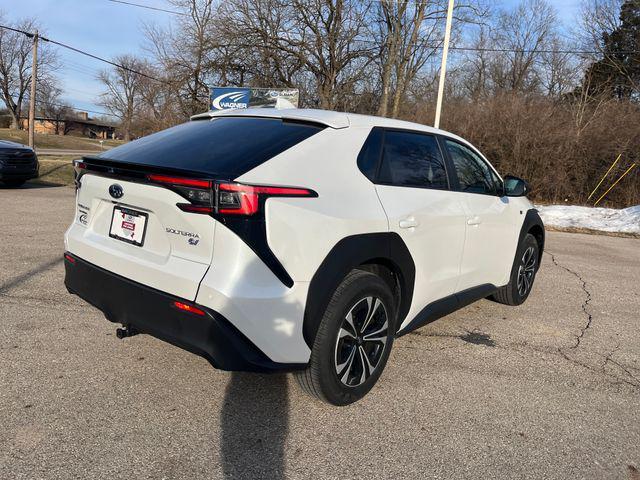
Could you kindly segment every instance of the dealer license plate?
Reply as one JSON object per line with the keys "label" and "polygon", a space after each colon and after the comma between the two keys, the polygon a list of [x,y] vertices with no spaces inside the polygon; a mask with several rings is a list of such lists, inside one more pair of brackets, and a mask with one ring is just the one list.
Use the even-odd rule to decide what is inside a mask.
{"label": "dealer license plate", "polygon": [[109,235],[110,237],[138,246],[143,246],[148,216],[148,214],[131,209],[115,206],[113,210],[111,225]]}

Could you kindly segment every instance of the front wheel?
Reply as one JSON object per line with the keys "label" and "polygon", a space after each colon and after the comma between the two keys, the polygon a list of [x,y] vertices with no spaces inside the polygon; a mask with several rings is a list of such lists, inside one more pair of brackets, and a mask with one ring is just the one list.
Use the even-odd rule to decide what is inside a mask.
{"label": "front wheel", "polygon": [[298,382],[307,393],[333,405],[345,405],[355,402],[368,393],[378,380],[386,364],[392,345],[395,332],[395,302],[389,286],[378,276],[366,271],[354,270],[347,275],[334,293],[324,314],[312,348],[310,363],[306,370],[295,373]]}
{"label": "front wheel", "polygon": [[511,274],[509,283],[505,286],[500,288],[491,298],[500,303],[514,306],[522,304],[528,297],[531,291],[539,265],[539,246],[534,236],[527,233],[518,247]]}

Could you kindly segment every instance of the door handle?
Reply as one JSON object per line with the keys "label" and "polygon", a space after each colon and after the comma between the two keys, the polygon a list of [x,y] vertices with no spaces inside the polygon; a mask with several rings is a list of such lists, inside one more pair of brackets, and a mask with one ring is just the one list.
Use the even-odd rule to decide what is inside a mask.
{"label": "door handle", "polygon": [[408,217],[399,221],[399,227],[404,229],[416,227],[419,225],[419,222],[412,217]]}
{"label": "door handle", "polygon": [[479,216],[476,216],[472,217],[467,220],[467,224],[470,225],[477,226],[481,224],[482,222],[481,218]]}

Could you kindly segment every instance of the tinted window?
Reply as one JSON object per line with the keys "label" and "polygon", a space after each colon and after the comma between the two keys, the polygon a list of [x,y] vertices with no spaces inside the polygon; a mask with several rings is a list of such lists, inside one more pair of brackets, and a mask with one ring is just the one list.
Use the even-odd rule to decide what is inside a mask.
{"label": "tinted window", "polygon": [[379,182],[393,185],[415,187],[426,187],[444,189],[448,187],[446,172],[443,159],[440,153],[436,139],[432,135],[390,130],[385,132],[384,139],[383,158],[378,178]]}
{"label": "tinted window", "polygon": [[381,145],[383,134],[383,130],[379,128],[374,128],[369,135],[364,144],[358,156],[357,163],[359,168],[365,176],[373,182],[375,179],[376,170],[379,162]]}
{"label": "tinted window", "polygon": [[181,169],[212,174],[236,176],[246,172],[322,130],[323,126],[306,123],[284,121],[280,119],[237,117],[227,117],[188,122],[142,138],[102,153],[99,157],[116,161]]}
{"label": "tinted window", "polygon": [[472,150],[457,142],[449,140],[445,140],[447,149],[451,157],[459,183],[461,190],[465,192],[496,195],[500,190],[499,186],[500,180],[486,163],[476,154]]}

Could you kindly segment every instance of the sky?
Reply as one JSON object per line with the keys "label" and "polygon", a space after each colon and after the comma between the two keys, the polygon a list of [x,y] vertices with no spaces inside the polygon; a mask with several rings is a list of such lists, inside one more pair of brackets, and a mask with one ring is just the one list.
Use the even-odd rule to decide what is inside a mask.
{"label": "sky", "polygon": [[[0,8],[6,20],[13,22],[26,17],[36,17],[44,31],[45,36],[76,47],[104,58],[111,58],[120,54],[129,53],[147,56],[143,48],[144,38],[143,25],[151,23],[168,26],[174,16],[170,14],[116,3],[106,0],[0,0]],[[98,72],[109,65],[65,49],[58,48],[61,66],[57,74],[64,92],[61,98],[78,109],[100,111],[104,110],[96,103],[101,90],[101,84],[95,79]],[[580,0],[549,0],[559,13],[560,20],[569,25],[578,13]],[[171,4],[166,0],[128,0],[137,3],[160,8],[171,9]],[[497,4],[507,8],[517,4],[520,0],[496,0]]]}

